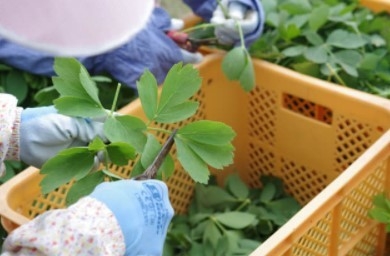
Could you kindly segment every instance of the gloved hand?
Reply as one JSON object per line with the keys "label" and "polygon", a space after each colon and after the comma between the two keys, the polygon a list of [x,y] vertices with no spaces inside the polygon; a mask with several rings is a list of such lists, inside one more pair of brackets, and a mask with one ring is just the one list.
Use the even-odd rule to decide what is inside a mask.
{"label": "gloved hand", "polygon": [[27,108],[21,111],[21,115],[20,130],[19,134],[20,138],[20,159],[27,164],[40,168],[48,159],[54,156],[61,150],[72,147],[81,146],[85,146],[98,135],[103,141],[108,141],[104,135],[102,122],[81,118],[75,118],[63,115],[58,113],[54,106],[47,107]]}
{"label": "gloved hand", "polygon": [[[215,35],[220,43],[225,45],[240,44],[240,40],[239,31],[236,25],[236,20],[240,26],[241,26],[246,45],[247,45],[254,41],[261,33],[263,28],[264,16],[263,10],[261,5],[259,2],[250,0],[221,0],[221,4],[217,6],[210,21],[212,24],[216,24]],[[226,13],[228,17],[224,17]]]}
{"label": "gloved hand", "polygon": [[167,186],[163,182],[156,180],[137,181],[133,180],[122,180],[120,181],[102,183],[96,187],[90,196],[102,202],[112,211],[118,222],[124,236],[126,248],[126,255],[162,255],[163,248],[168,226],[173,216],[174,212],[169,200]]}
{"label": "gloved hand", "polygon": [[[203,55],[199,52],[194,53],[187,51],[183,49],[180,49],[184,65],[185,64],[193,64],[200,63],[203,59]],[[183,29],[184,25],[184,21],[181,19],[177,19],[173,18],[172,20],[171,18],[171,25],[170,30],[176,31],[179,30]]]}

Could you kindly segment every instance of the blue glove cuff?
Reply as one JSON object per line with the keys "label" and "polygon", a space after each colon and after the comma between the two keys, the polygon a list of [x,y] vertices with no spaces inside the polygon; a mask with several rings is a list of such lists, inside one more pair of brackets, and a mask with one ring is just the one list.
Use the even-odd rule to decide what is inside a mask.
{"label": "blue glove cuff", "polygon": [[169,223],[173,215],[173,210],[169,202],[167,186],[162,182],[155,180],[141,181],[127,180],[115,181],[114,184],[107,183],[103,183],[96,187],[90,196],[102,202],[112,211],[118,222],[124,236],[126,247],[126,255],[161,255],[166,234]]}

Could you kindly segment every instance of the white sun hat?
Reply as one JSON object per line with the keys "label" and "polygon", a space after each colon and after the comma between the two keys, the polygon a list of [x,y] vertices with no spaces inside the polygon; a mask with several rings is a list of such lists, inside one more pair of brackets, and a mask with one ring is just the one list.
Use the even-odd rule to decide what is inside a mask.
{"label": "white sun hat", "polygon": [[0,0],[0,36],[28,47],[34,48],[58,56],[74,56],[93,55],[101,53],[119,46],[128,40],[143,28],[151,14],[154,4],[154,0],[34,0]]}

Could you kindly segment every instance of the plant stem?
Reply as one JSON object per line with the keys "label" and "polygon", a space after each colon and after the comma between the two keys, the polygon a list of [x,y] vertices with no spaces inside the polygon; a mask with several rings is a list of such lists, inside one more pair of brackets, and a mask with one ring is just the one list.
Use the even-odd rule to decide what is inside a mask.
{"label": "plant stem", "polygon": [[220,0],[217,0],[218,6],[220,7],[223,14],[226,19],[230,18],[229,15],[229,14],[226,8],[224,7],[226,6],[223,6]]}
{"label": "plant stem", "polygon": [[331,66],[329,63],[326,63],[326,65],[329,70],[334,77],[335,77],[339,84],[343,85],[341,86],[346,86],[345,82],[342,79],[337,73]]}
{"label": "plant stem", "polygon": [[152,127],[148,127],[149,130],[158,131],[170,134],[172,133],[172,131],[160,128]]}
{"label": "plant stem", "polygon": [[185,33],[186,33],[199,29],[205,29],[210,27],[214,27],[218,26],[217,24],[205,23],[206,24],[201,24],[191,27],[187,28],[183,30],[181,31]]}
{"label": "plant stem", "polygon": [[226,230],[223,225],[219,223],[217,219],[216,219],[212,216],[210,216],[209,219],[214,222],[216,226],[220,229],[223,234],[227,233],[226,232]]}
{"label": "plant stem", "polygon": [[239,24],[237,20],[235,20],[235,24],[238,30],[240,38],[241,47],[246,50],[245,41],[244,42],[244,37],[241,25]]}
{"label": "plant stem", "polygon": [[245,207],[247,205],[251,203],[251,200],[248,198],[244,200],[238,207],[235,211],[239,211]]}
{"label": "plant stem", "polygon": [[108,161],[109,157],[107,150],[106,149],[103,151],[104,157],[104,165],[107,170],[109,170],[109,165]]}
{"label": "plant stem", "polygon": [[110,116],[112,116],[116,108],[117,103],[118,99],[121,86],[121,83],[118,83],[114,98],[113,103],[111,109]]}

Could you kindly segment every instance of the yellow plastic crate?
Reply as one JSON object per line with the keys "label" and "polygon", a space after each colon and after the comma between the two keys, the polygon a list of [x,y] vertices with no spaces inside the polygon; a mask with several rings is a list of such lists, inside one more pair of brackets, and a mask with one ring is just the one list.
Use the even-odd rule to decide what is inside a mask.
{"label": "yellow plastic crate", "polygon": [[[252,255],[311,255],[383,255],[385,247],[385,227],[368,218],[367,213],[372,206],[372,196],[385,191],[390,195],[390,101],[358,91],[342,87],[300,74],[285,68],[263,61],[254,59],[257,87],[250,93],[245,93],[238,84],[227,80],[221,70],[222,54],[209,54],[202,63],[197,66],[203,79],[203,86],[195,98],[200,104],[200,109],[191,120],[204,119],[221,121],[233,127],[237,134],[234,144],[236,148],[235,163],[225,170],[217,173],[220,183],[232,170],[238,170],[240,175],[246,183],[253,187],[260,187],[259,176],[266,174],[276,175],[284,180],[287,190],[305,207],[255,251]],[[57,191],[45,196],[40,195],[39,182],[41,178],[37,169],[29,168],[0,187],[0,211],[3,226],[9,231],[41,213],[53,208],[63,207],[67,187],[61,188]],[[171,201],[177,214],[185,213],[192,197],[194,184],[177,163],[175,172],[168,182]],[[144,118],[140,103],[137,99],[120,111]],[[113,171],[122,176],[129,176],[132,165],[123,168],[113,167]],[[165,125],[163,129],[173,129],[171,125]]]}

